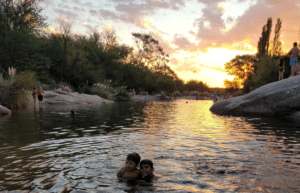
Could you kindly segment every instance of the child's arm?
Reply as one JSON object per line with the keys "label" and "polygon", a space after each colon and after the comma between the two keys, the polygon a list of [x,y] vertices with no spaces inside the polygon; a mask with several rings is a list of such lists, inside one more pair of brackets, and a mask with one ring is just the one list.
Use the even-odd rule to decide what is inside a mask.
{"label": "child's arm", "polygon": [[122,177],[122,176],[126,169],[124,166],[122,169],[121,167],[121,170],[117,173],[117,177],[120,177],[118,178]]}

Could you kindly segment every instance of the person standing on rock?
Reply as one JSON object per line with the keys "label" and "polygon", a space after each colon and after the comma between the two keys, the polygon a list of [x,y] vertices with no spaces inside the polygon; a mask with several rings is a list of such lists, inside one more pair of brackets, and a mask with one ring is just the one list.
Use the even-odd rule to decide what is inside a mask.
{"label": "person standing on rock", "polygon": [[283,77],[285,70],[285,64],[283,59],[280,59],[279,70],[279,80],[282,80],[283,78]]}
{"label": "person standing on rock", "polygon": [[41,86],[40,86],[38,90],[37,91],[38,98],[39,102],[39,107],[42,108],[43,94],[44,92]]}
{"label": "person standing on rock", "polygon": [[298,70],[297,71],[296,66],[299,66],[297,65],[297,61],[300,51],[300,50],[297,46],[297,42],[294,42],[293,46],[294,44],[294,46],[287,55],[290,57],[291,74],[291,77],[293,77]]}

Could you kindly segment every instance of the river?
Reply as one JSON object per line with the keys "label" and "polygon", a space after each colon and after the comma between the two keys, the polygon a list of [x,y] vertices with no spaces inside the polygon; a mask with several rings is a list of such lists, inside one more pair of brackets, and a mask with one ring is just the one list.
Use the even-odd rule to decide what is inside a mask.
{"label": "river", "polygon": [[[123,102],[80,109],[73,115],[67,112],[53,108],[14,110],[11,116],[0,117],[0,192],[61,192],[64,186],[68,187],[72,193],[101,192],[196,192],[300,192],[300,124],[285,118],[240,117],[220,116],[214,114],[209,111],[212,101],[187,100],[182,99],[169,102],[154,101],[150,102]],[[161,176],[159,180],[148,186],[131,184],[117,179],[116,174],[125,162],[127,154],[132,152],[138,152],[142,159],[149,159],[153,161],[156,175]]]}

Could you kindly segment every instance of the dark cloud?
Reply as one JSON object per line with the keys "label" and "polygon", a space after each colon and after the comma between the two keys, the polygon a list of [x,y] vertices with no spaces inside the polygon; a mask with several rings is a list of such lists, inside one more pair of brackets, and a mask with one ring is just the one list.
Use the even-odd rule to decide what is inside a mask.
{"label": "dark cloud", "polygon": [[94,26],[94,27],[88,24],[84,25],[85,28],[87,28],[88,32],[93,33],[98,31],[98,26]]}
{"label": "dark cloud", "polygon": [[45,4],[49,5],[53,5],[54,4],[53,0],[43,0],[42,2]]}
{"label": "dark cloud", "polygon": [[70,11],[61,9],[54,9],[54,13],[55,12],[61,15],[68,20],[69,20],[73,21],[77,19],[77,14],[74,13]]}
{"label": "dark cloud", "polygon": [[110,19],[115,20],[119,19],[118,14],[117,16],[114,12],[107,10],[101,9],[103,10],[99,10],[99,12],[102,18],[106,19]]}
{"label": "dark cloud", "polygon": [[69,9],[71,8],[67,5],[63,5],[62,8],[65,9]]}
{"label": "dark cloud", "polygon": [[74,5],[73,9],[77,11],[85,11],[85,9],[81,7],[75,7]]}
{"label": "dark cloud", "polygon": [[184,50],[188,49],[191,45],[191,44],[188,39],[182,36],[176,34],[174,38],[174,44],[180,48],[178,49],[184,49]]}
{"label": "dark cloud", "polygon": [[109,17],[103,14],[101,14],[103,18],[104,17],[112,19],[117,19],[125,22],[134,24],[140,27],[142,27],[139,21],[147,16],[150,16],[154,14],[159,9],[165,9],[180,10],[181,7],[185,6],[185,4],[183,0],[161,0],[157,1],[151,0],[145,0],[144,4],[139,1],[135,0],[114,0],[110,1],[110,2],[113,7],[114,5],[114,12],[106,12],[108,11],[103,9],[99,12],[104,12],[109,13]]}
{"label": "dark cloud", "polygon": [[82,4],[82,6],[94,7],[93,6],[93,4],[89,2],[87,3]]}
{"label": "dark cloud", "polygon": [[170,3],[171,9],[176,10],[180,10],[180,8],[185,6],[185,4],[183,0],[171,0]]}
{"label": "dark cloud", "polygon": [[96,16],[98,15],[98,12],[96,10],[92,9],[90,9],[89,12],[91,15]]}

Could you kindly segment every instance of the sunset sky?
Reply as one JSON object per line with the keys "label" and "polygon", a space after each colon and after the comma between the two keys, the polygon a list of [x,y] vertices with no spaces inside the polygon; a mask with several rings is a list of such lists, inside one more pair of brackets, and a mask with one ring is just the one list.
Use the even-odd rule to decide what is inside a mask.
{"label": "sunset sky", "polygon": [[170,56],[170,61],[169,65],[178,75],[183,80],[195,79],[205,82],[211,87],[223,87],[223,80],[233,78],[228,76],[224,70],[224,64],[232,59],[238,54],[252,54],[256,53],[257,43],[262,31],[262,27],[266,24],[269,17],[273,17],[273,27],[271,37],[273,39],[276,18],[281,17],[282,23],[281,40],[283,44],[283,48],[286,52],[292,48],[292,43],[300,40],[299,32],[300,28],[300,0],[94,0],[42,0],[41,5],[43,9],[42,14],[47,17],[46,21],[49,26],[48,31],[57,31],[61,21],[62,20],[72,23],[72,33],[89,35],[94,32],[100,32],[106,28],[110,28],[115,29],[119,39],[119,43],[133,46],[133,39],[131,33],[144,33],[151,34],[155,39],[159,40],[160,44]]}

